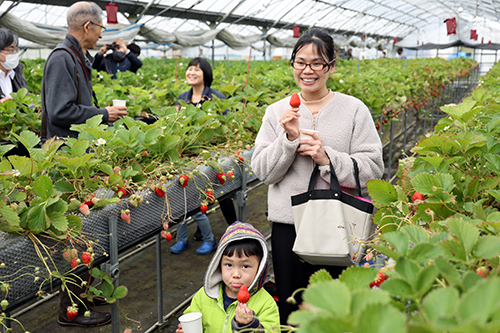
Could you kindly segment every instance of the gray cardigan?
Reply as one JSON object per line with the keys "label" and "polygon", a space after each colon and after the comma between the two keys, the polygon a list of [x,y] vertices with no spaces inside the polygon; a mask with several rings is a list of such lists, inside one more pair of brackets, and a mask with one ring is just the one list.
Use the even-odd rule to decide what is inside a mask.
{"label": "gray cardigan", "polygon": [[[341,93],[335,92],[334,96],[319,112],[315,121],[309,109],[302,104],[299,111],[300,115],[300,129],[312,129],[317,130],[325,150],[331,161],[340,184],[347,191],[356,187],[351,157],[357,160],[360,172],[359,177],[363,188],[368,180],[382,177],[384,168],[382,153],[382,144],[371,115],[367,107],[358,99]],[[301,155],[296,153],[300,140],[289,141],[283,128],[278,121],[280,117],[289,107],[289,97],[268,106],[264,116],[262,125],[256,138],[255,147],[251,162],[252,170],[260,180],[269,185],[268,200],[268,219],[273,222],[293,224],[293,219],[291,207],[291,196],[306,192],[312,171],[315,164],[311,157]],[[329,189],[329,179],[330,175],[329,166],[320,166],[321,173],[317,183],[316,189]]]}
{"label": "gray cardigan", "polygon": [[[56,46],[69,49],[75,57],[76,61],[76,66],[79,76],[79,82],[77,82],[77,74],[75,68],[75,62],[72,56],[64,50],[54,50],[45,64],[41,96],[42,98],[42,108],[47,117],[47,139],[54,136],[63,137],[77,137],[78,133],[69,129],[72,124],[80,124],[85,123],[87,119],[99,114],[103,115],[103,122],[108,122],[108,113],[106,109],[94,106],[93,101],[93,92],[91,80],[92,76],[92,70],[91,66],[93,59],[88,52],[84,56],[78,40],[74,36],[67,34],[64,42]],[[79,85],[81,93],[81,104],[77,104]]]}

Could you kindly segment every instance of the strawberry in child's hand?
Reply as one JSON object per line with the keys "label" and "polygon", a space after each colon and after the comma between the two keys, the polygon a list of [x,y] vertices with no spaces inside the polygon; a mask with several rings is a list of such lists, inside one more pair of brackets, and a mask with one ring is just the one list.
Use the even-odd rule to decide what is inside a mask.
{"label": "strawberry in child's hand", "polygon": [[206,190],[207,199],[208,199],[210,203],[213,203],[215,200],[215,198],[212,190]]}
{"label": "strawberry in child's hand", "polygon": [[74,305],[72,306],[68,306],[67,308],[67,312],[66,314],[69,321],[71,321],[76,318],[76,317],[78,313],[78,308]]}
{"label": "strawberry in child's hand", "polygon": [[90,253],[88,252],[84,252],[83,254],[82,252],[81,259],[83,264],[88,265],[90,263],[91,259],[92,258]]}
{"label": "strawberry in child's hand", "polygon": [[242,285],[239,290],[237,297],[238,301],[241,303],[247,303],[250,297],[247,286],[246,285]]}
{"label": "strawberry in child's hand", "polygon": [[183,174],[182,173],[179,177],[179,183],[180,183],[182,187],[186,187],[188,184],[189,177],[187,175]]}
{"label": "strawberry in child's hand", "polygon": [[206,201],[203,201],[200,206],[200,210],[202,214],[206,214],[207,208],[208,210],[208,205]]}
{"label": "strawberry in child's hand", "polygon": [[301,103],[300,98],[298,94],[299,93],[293,93],[290,100],[290,106],[294,108],[298,108],[299,107]]}
{"label": "strawberry in child's hand", "polygon": [[78,266],[78,259],[74,258],[72,258],[70,263],[73,270]]}
{"label": "strawberry in child's hand", "polygon": [[234,173],[233,171],[229,171],[227,174],[227,176],[229,180],[233,180],[235,178]]}
{"label": "strawberry in child's hand", "polygon": [[126,223],[130,224],[131,218],[130,214],[130,210],[126,209],[127,210],[121,210],[121,217]]}
{"label": "strawberry in child's hand", "polygon": [[217,178],[219,181],[221,185],[225,183],[226,179],[226,175],[223,173],[221,172],[217,174]]}

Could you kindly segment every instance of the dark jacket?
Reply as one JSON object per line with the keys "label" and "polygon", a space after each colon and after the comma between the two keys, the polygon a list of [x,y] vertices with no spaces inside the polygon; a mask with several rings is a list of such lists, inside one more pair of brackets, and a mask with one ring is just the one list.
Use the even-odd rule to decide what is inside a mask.
{"label": "dark jacket", "polygon": [[[94,95],[91,82],[92,76],[92,70],[91,66],[93,59],[88,52],[84,56],[78,40],[74,36],[67,34],[65,40],[56,46],[67,48],[75,57],[77,63],[70,54],[64,50],[55,50],[50,54],[48,59],[45,64],[44,75],[42,82],[42,108],[47,118],[47,139],[54,136],[63,137],[77,137],[78,133],[69,129],[72,124],[80,124],[85,123],[87,119],[97,115],[103,115],[103,122],[108,122],[108,111],[104,108],[99,108],[93,104],[93,99]],[[78,105],[78,92],[80,88],[81,103]],[[77,82],[77,73],[74,66],[78,70],[79,82]]]}
{"label": "dark jacket", "polygon": [[[14,78],[12,80],[11,79],[13,92],[17,92],[19,89],[23,88],[27,88],[27,82],[23,74],[23,67],[20,63],[14,70],[15,74]],[[4,93],[0,87],[0,98],[6,97]]]}
{"label": "dark jacket", "polygon": [[142,60],[138,59],[136,55],[131,52],[129,52],[124,58],[118,61],[110,54],[104,57],[102,55],[96,54],[93,64],[93,68],[99,71],[105,71],[109,74],[113,74],[113,78],[118,71],[124,72],[127,71],[131,71],[136,73],[138,69],[142,66]]}
{"label": "dark jacket", "polygon": [[[215,96],[219,98],[220,99],[225,99],[225,96],[221,93],[205,85],[202,95],[201,99],[199,103],[201,109],[201,106],[204,102],[209,100],[213,100],[213,96]],[[179,105],[179,100],[183,100],[187,102],[187,104],[193,104],[191,100],[192,98],[193,90],[191,87],[191,89],[185,92],[181,93],[178,97],[176,104]],[[224,113],[225,114],[227,113],[227,109]]]}

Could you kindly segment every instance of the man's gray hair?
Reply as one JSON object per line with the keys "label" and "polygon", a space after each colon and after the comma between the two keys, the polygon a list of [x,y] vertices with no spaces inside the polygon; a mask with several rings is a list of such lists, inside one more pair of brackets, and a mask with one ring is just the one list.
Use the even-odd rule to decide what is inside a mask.
{"label": "man's gray hair", "polygon": [[75,30],[79,29],[82,25],[88,21],[91,21],[95,23],[99,23],[102,18],[102,10],[97,4],[93,2],[82,1],[74,4],[68,9],[67,16],[67,21],[69,30]]}
{"label": "man's gray hair", "polygon": [[16,47],[19,45],[18,40],[18,38],[16,34],[9,30],[4,28],[0,28],[0,50],[4,50],[5,48],[10,46],[14,41],[16,45]]}

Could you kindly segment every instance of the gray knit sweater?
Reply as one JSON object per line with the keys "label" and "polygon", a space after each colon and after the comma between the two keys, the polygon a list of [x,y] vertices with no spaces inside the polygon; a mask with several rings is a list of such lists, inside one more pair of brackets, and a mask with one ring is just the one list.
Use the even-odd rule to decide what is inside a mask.
{"label": "gray knit sweater", "polygon": [[[368,180],[382,177],[384,168],[382,154],[382,144],[371,115],[367,107],[357,98],[336,92],[334,96],[320,111],[315,120],[309,109],[302,104],[299,111],[300,115],[300,129],[312,129],[316,130],[331,161],[341,186],[347,190],[356,187],[351,157],[357,160],[360,172],[360,182],[364,188]],[[306,192],[312,171],[315,164],[311,157],[301,155],[296,153],[300,140],[289,141],[283,128],[278,121],[280,117],[289,107],[289,97],[268,106],[263,118],[263,122],[256,139],[254,152],[252,157],[251,164],[253,171],[260,180],[269,185],[268,202],[268,219],[273,222],[293,224],[291,205],[291,196]],[[317,184],[316,189],[329,189],[329,166],[320,166],[321,176]]]}

